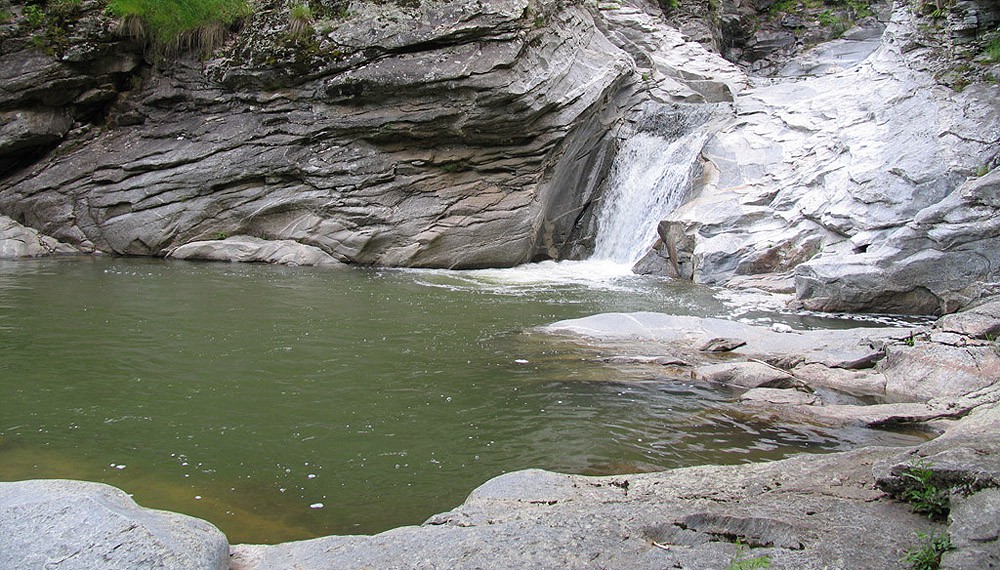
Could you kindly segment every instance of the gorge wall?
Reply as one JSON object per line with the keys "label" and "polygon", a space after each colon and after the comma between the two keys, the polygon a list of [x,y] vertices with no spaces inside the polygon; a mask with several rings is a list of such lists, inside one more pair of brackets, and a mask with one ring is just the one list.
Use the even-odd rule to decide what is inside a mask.
{"label": "gorge wall", "polygon": [[[823,310],[949,312],[990,290],[1000,281],[996,167],[1000,130],[1000,99],[996,82],[983,81],[997,65],[979,57],[975,69],[987,69],[959,91],[946,85],[938,64],[941,46],[927,42],[926,17],[907,3],[881,7],[840,38],[809,50],[816,26],[791,26],[793,41],[745,18],[768,7],[720,3],[713,18],[682,18],[690,3],[670,13],[690,37],[670,25],[661,7],[640,2],[573,3],[520,0],[353,4],[348,13],[295,25],[284,2],[260,3],[240,30],[209,56],[154,56],[120,33],[96,0],[85,0],[57,34],[27,30],[17,17],[3,25],[0,72],[0,214],[62,243],[31,236],[4,251],[25,253],[63,250],[166,257],[187,244],[240,235],[241,256],[260,260],[247,243],[295,242],[339,262],[366,265],[472,268],[586,256],[592,248],[607,177],[622,141],[638,132],[674,139],[694,130],[705,133],[686,204],[661,225],[657,270],[706,283],[747,283],[747,276],[765,274],[786,291],[794,285],[804,306]],[[960,2],[939,33],[960,28],[975,46],[998,23],[998,10],[983,3]]]}

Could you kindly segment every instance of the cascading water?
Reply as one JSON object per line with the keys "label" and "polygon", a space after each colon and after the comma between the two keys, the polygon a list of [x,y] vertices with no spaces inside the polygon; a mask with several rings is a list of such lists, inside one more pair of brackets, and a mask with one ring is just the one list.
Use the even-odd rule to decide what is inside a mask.
{"label": "cascading water", "polygon": [[452,288],[485,287],[511,294],[536,295],[556,285],[578,284],[605,289],[632,286],[621,283],[621,278],[633,276],[632,267],[655,245],[658,224],[685,199],[690,183],[692,166],[710,133],[709,129],[700,128],[710,115],[686,110],[684,114],[654,115],[646,118],[650,131],[637,132],[625,140],[615,158],[605,182],[601,207],[595,214],[597,227],[594,252],[587,260],[548,261],[527,264],[511,268],[474,270],[461,272],[421,270],[427,276],[423,284]]}
{"label": "cascading water", "polygon": [[671,140],[650,133],[637,133],[625,141],[616,158],[609,176],[602,207],[598,215],[598,231],[592,260],[606,260],[631,267],[646,253],[656,240],[658,223],[680,204],[687,192],[693,163],[702,146],[705,135],[697,131]]}

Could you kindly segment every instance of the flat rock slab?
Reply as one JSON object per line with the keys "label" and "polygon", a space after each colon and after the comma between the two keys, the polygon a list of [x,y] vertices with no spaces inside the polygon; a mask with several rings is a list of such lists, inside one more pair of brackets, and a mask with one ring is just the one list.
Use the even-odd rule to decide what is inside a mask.
{"label": "flat rock slab", "polygon": [[782,461],[753,465],[696,467],[651,474],[593,478],[530,470],[511,473],[491,480],[472,493],[462,507],[436,516],[422,526],[397,529],[374,536],[333,537],[270,546],[234,545],[232,570],[289,570],[295,568],[377,568],[464,569],[551,568],[660,570],[664,568],[723,569],[737,554],[736,540],[751,547],[753,556],[770,556],[772,569],[819,569],[894,568],[916,532],[932,532],[943,528],[875,489],[870,465],[898,451],[882,448],[822,456],[802,456]]}
{"label": "flat rock slab", "polygon": [[702,346],[712,339],[723,338],[745,341],[744,345],[734,348],[729,354],[763,358],[793,354],[801,356],[805,363],[816,362],[834,367],[857,368],[860,362],[874,362],[880,352],[878,340],[905,337],[911,329],[895,328],[855,328],[843,330],[817,330],[782,332],[723,319],[671,315],[648,312],[629,313],[605,313],[577,319],[564,320],[539,328],[544,333],[577,335],[600,341],[616,342],[637,340],[663,343],[674,354],[691,353],[693,347]]}
{"label": "flat rock slab", "polygon": [[692,371],[691,375],[693,379],[745,388],[792,388],[802,385],[792,374],[774,367],[758,362],[735,362],[701,366]]}
{"label": "flat rock slab", "polygon": [[210,523],[180,514],[139,507],[125,492],[110,486],[91,482],[58,480],[34,480],[0,484],[0,569],[87,570],[226,570],[229,563],[229,547],[225,535]]}
{"label": "flat rock slab", "polygon": [[319,266],[334,267],[343,265],[335,258],[317,247],[299,243],[291,240],[266,240],[249,236],[233,236],[225,239],[191,242],[169,252],[168,257],[178,259],[239,262],[266,263],[296,266]]}

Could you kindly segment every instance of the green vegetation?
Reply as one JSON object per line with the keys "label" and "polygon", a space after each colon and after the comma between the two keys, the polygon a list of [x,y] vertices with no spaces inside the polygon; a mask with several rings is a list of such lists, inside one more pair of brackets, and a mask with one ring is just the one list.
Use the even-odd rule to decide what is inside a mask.
{"label": "green vegetation", "polygon": [[984,52],[989,59],[993,62],[1000,62],[1000,33],[998,33],[992,40],[988,42],[984,50]]}
{"label": "green vegetation", "polygon": [[222,43],[228,28],[252,12],[248,0],[109,0],[108,12],[121,19],[124,30],[131,35],[146,42],[158,52],[193,50],[208,53]]}
{"label": "green vegetation", "polygon": [[823,0],[780,0],[769,6],[768,11],[773,15],[777,15],[789,13],[795,13],[804,10],[812,10],[820,8],[824,6]]}
{"label": "green vegetation", "polygon": [[927,535],[919,532],[917,536],[922,542],[922,544],[911,549],[900,559],[901,563],[908,564],[911,570],[937,570],[940,566],[941,556],[946,552],[954,548],[947,533],[941,534]]}
{"label": "green vegetation", "polygon": [[[49,0],[44,2],[36,1],[23,4],[20,28],[31,33],[30,42],[37,47],[51,53],[60,52],[68,46],[69,42],[67,31],[79,16],[82,5],[82,0]],[[12,17],[7,11],[0,15],[0,20],[4,21]]]}
{"label": "green vegetation", "polygon": [[905,470],[901,475],[912,482],[903,492],[901,498],[909,504],[914,512],[924,514],[933,519],[940,519],[946,517],[950,509],[950,499],[948,490],[939,488],[933,483],[934,471],[926,461],[921,460]]}
{"label": "green vegetation", "polygon": [[24,7],[23,12],[25,22],[30,29],[38,29],[42,27],[46,19],[46,15],[43,9],[37,5],[29,4]]}
{"label": "green vegetation", "polygon": [[314,16],[311,7],[305,3],[299,3],[291,7],[289,14],[289,33],[294,37],[300,37],[308,35],[312,33],[313,29]]}
{"label": "green vegetation", "polygon": [[737,550],[725,570],[749,570],[763,568],[769,568],[771,560],[769,556],[765,555],[749,558],[746,557],[750,549],[746,544],[737,539],[736,545]]}

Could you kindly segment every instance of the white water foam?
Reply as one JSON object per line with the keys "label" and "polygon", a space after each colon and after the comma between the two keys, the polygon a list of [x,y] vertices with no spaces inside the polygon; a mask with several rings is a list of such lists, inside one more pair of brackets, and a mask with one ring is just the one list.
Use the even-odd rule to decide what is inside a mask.
{"label": "white water foam", "polygon": [[508,294],[530,294],[539,290],[550,290],[555,286],[578,286],[615,290],[630,290],[628,282],[638,277],[631,270],[630,265],[607,260],[549,261],[526,264],[510,268],[467,270],[416,270],[424,276],[416,281],[424,285],[456,290],[463,289],[485,289]]}

